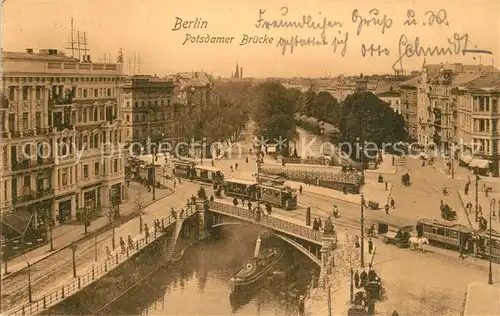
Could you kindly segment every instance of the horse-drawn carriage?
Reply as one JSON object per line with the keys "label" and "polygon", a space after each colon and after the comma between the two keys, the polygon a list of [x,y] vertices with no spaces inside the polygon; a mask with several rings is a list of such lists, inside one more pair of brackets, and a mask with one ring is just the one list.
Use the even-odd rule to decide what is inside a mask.
{"label": "horse-drawn carriage", "polygon": [[409,248],[410,244],[409,240],[412,235],[414,231],[414,226],[405,224],[405,220],[392,217],[390,220],[378,221],[378,233],[384,243],[393,244],[400,248]]}
{"label": "horse-drawn carriage", "polygon": [[440,210],[441,212],[441,218],[445,220],[451,221],[456,220],[457,215],[456,212],[457,211],[452,210],[452,209],[448,204],[441,202]]}

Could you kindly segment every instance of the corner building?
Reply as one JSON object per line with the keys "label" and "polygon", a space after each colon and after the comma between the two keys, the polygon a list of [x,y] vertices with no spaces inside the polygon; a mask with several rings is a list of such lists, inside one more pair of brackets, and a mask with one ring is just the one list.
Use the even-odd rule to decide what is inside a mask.
{"label": "corner building", "polygon": [[31,231],[43,230],[50,220],[56,225],[83,219],[84,208],[91,218],[99,216],[99,212],[112,204],[120,204],[124,195],[124,158],[120,146],[123,136],[120,112],[117,102],[121,77],[121,64],[104,64],[92,63],[89,56],[85,56],[83,61],[68,57],[54,49],[40,50],[37,54],[30,49],[23,53],[2,51],[2,90],[3,98],[0,110],[0,171],[0,208],[2,215],[2,232],[5,237],[12,238],[17,234],[22,236]]}

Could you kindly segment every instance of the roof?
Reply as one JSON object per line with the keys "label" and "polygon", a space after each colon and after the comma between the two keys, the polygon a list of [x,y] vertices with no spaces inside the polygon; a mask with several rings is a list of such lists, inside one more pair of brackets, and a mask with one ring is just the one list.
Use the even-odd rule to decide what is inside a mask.
{"label": "roof", "polygon": [[400,87],[404,87],[417,88],[418,86],[418,80],[422,77],[418,76],[404,82],[399,85]]}
{"label": "roof", "polygon": [[500,75],[498,74],[488,74],[490,75],[483,76],[475,79],[467,83],[466,88],[467,88],[471,90],[481,90],[479,89],[488,90],[499,90],[500,88]]}
{"label": "roof", "polygon": [[222,169],[214,167],[208,166],[197,165],[196,167],[195,165],[195,169],[208,170],[206,171],[217,172],[221,172],[222,170]]}
{"label": "roof", "polygon": [[462,86],[474,80],[475,80],[481,76],[480,73],[458,73],[452,77],[451,87],[454,88]]}
{"label": "roof", "polygon": [[418,220],[418,224],[419,223],[436,226],[442,226],[442,227],[455,230],[468,233],[472,233],[473,231],[472,229],[466,226],[460,224],[456,224],[452,222],[438,220],[430,219],[422,219]]}
{"label": "roof", "polygon": [[414,225],[411,220],[409,220],[405,218],[403,218],[391,216],[390,218],[385,219],[381,220],[377,220],[377,223],[382,224],[386,224],[386,225],[394,227],[400,229],[405,227],[412,226]]}
{"label": "roof", "polygon": [[1,54],[2,59],[24,59],[29,60],[50,61],[73,62],[79,63],[78,59],[67,56],[65,56],[63,52],[58,51],[58,53],[53,55],[36,53],[31,53],[17,52],[3,51],[2,49]]}
{"label": "roof", "polygon": [[425,66],[428,75],[433,76],[438,75],[441,69],[451,69],[455,73],[478,73],[482,72],[484,73],[499,72],[499,70],[492,65],[482,65],[478,64],[472,65],[466,65],[459,63],[455,63],[451,64],[447,63],[441,64],[430,64]]}
{"label": "roof", "polygon": [[225,182],[229,182],[241,184],[248,185],[257,185],[257,182],[249,180],[245,180],[241,179],[231,178],[232,179],[227,179],[223,181]]}
{"label": "roof", "polygon": [[396,91],[387,91],[383,92],[377,94],[376,93],[377,97],[400,97],[400,92]]}

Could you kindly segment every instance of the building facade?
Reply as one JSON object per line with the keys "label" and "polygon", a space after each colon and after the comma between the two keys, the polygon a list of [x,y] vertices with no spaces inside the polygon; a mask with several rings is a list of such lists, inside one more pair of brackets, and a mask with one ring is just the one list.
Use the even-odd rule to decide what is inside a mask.
{"label": "building facade", "polygon": [[387,91],[385,92],[379,93],[378,92],[377,97],[388,104],[394,112],[398,114],[402,114],[401,105],[401,97],[400,92],[394,91]]}
{"label": "building facade", "polygon": [[418,83],[419,77],[415,77],[399,85],[400,89],[401,113],[404,118],[406,127],[410,137],[414,141],[418,140],[418,134],[419,128],[417,112],[418,94]]}
{"label": "building facade", "polygon": [[[174,137],[182,133],[182,125],[175,124],[176,116],[176,104],[173,93],[174,85],[174,81],[151,76],[136,76],[127,78],[122,87],[121,99],[122,119],[125,123],[125,140],[128,145],[134,143],[145,145],[149,137],[158,138]],[[132,148],[135,150],[139,148]]]}
{"label": "building facade", "polygon": [[53,48],[36,53],[28,49],[26,53],[2,52],[2,88],[5,101],[0,110],[1,151],[0,168],[0,205],[4,233],[23,234],[32,229],[41,229],[50,222],[56,224],[83,219],[84,212],[91,216],[96,212],[120,203],[124,194],[124,159],[121,148],[123,130],[117,100],[120,90],[121,64],[98,64],[90,62],[90,57],[86,56],[83,62],[66,56]]}

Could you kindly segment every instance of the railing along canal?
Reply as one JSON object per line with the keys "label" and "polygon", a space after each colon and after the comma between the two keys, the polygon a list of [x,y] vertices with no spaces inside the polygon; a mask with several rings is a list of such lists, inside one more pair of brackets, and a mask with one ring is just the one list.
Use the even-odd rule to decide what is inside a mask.
{"label": "railing along canal", "polygon": [[[77,278],[71,282],[62,286],[57,290],[43,296],[42,298],[34,299],[32,303],[27,303],[6,313],[10,316],[26,316],[38,314],[49,307],[63,301],[63,300],[96,281],[124,262],[131,256],[139,252],[152,242],[161,237],[165,232],[161,231],[177,221],[172,214],[167,217],[160,219],[161,229],[158,233],[154,233],[149,236],[147,241],[145,236],[136,240],[134,248],[126,248],[126,252],[117,253],[111,258],[107,258],[103,264],[93,266],[91,271]],[[177,212],[178,216],[182,216],[181,220],[184,219],[197,212],[196,206],[193,206],[183,211],[184,213]]]}
{"label": "railing along canal", "polygon": [[323,233],[321,231],[317,231],[307,227],[270,216],[261,216],[259,221],[255,219],[254,212],[244,208],[217,202],[210,202],[210,209],[231,215],[253,223],[254,224],[264,226],[270,228],[292,235],[304,238],[319,244],[322,244]]}

